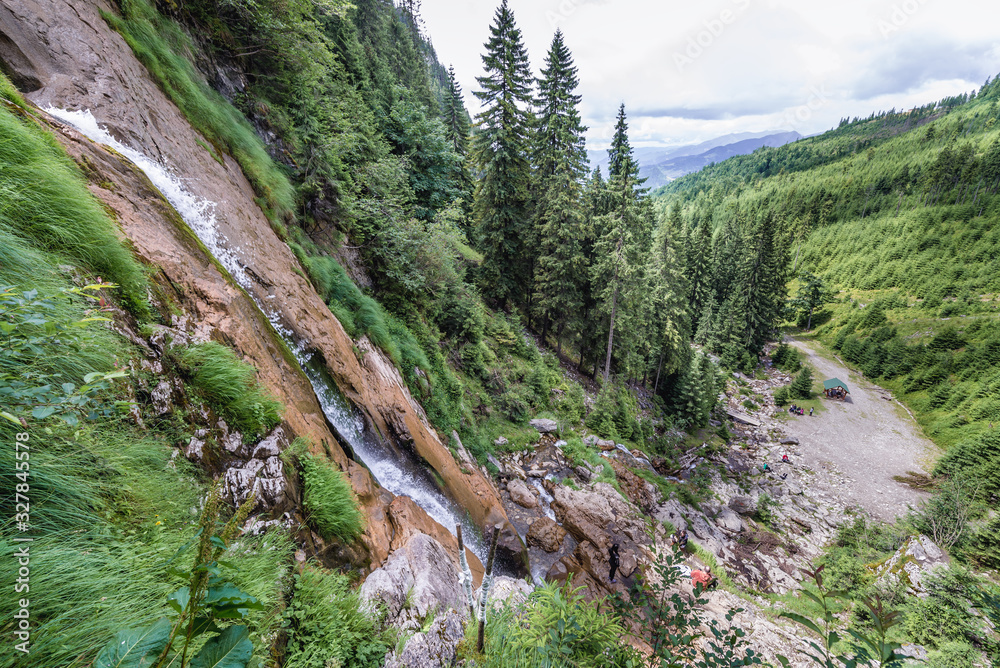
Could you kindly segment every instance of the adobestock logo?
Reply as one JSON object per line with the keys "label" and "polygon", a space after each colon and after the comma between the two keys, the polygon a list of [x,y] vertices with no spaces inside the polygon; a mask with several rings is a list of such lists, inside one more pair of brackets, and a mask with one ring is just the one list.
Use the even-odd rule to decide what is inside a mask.
{"label": "adobestock logo", "polygon": [[885,18],[878,20],[877,25],[879,31],[884,39],[888,39],[891,34],[896,32],[903,28],[928,0],[906,0],[902,3],[893,5],[890,12]]}
{"label": "adobestock logo", "polygon": [[701,29],[688,36],[685,46],[680,50],[674,52],[673,59],[678,72],[683,72],[684,68],[692,64],[723,35],[727,27],[735,23],[741,14],[750,7],[751,0],[732,0],[733,8],[724,9],[715,17],[705,20],[702,24]]}

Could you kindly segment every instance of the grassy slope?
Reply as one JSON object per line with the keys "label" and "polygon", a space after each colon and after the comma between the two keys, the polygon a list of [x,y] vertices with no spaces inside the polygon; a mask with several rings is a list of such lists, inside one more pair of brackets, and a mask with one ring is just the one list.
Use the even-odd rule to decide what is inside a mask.
{"label": "grassy slope", "polygon": [[[166,574],[165,562],[196,530],[198,507],[208,484],[203,474],[179,457],[172,446],[186,441],[185,424],[172,420],[151,431],[139,429],[130,419],[116,416],[71,429],[58,422],[30,422],[31,577],[32,620],[35,625],[31,648],[32,665],[87,666],[98,650],[119,629],[141,625],[167,613],[164,597],[180,585]],[[0,108],[0,284],[50,293],[72,286],[73,273],[101,274],[123,286],[116,293],[138,314],[148,314],[143,271],[114,235],[114,225],[86,189],[83,177],[50,137],[15,109]],[[275,534],[243,541],[233,551],[240,570],[235,581],[267,604],[270,611],[257,615],[251,633],[259,653],[266,656],[278,619],[276,615],[292,550],[288,535]],[[52,343],[41,354],[25,359],[5,358],[3,371],[11,373],[44,359],[48,371],[76,383],[90,370],[107,370],[136,353],[109,329],[96,328],[86,349]],[[12,539],[18,535],[12,498],[4,497],[0,542],[12,554]],[[5,446],[0,453],[4,489],[14,489],[13,449]],[[86,305],[77,301],[46,317],[73,320],[84,317]],[[0,441],[12,443],[18,427],[0,420]],[[6,637],[13,630],[9,598],[0,630]],[[0,659],[0,666],[14,666],[20,658],[6,651]],[[15,561],[4,564],[4,581],[13,582]],[[16,100],[5,80],[0,79],[5,99]],[[121,385],[114,398],[126,398],[135,392]]]}

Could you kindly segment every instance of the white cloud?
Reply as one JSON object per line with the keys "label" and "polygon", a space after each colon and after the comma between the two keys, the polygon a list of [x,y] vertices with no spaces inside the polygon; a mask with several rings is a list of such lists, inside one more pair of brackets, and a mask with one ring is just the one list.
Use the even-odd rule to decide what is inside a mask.
{"label": "white cloud", "polygon": [[[1000,16],[1000,5],[969,0],[843,0],[839,2],[804,2],[800,0],[711,0],[702,4],[650,0],[509,0],[536,70],[540,68],[556,26],[562,29],[580,70],[582,109],[590,143],[597,148],[610,140],[618,105],[625,102],[634,143],[677,144],[704,140],[731,132],[793,128],[806,135],[833,127],[842,116],[868,115],[873,110],[908,107],[970,90],[1000,70],[1000,42],[994,29]],[[481,53],[499,0],[423,0],[422,14],[441,61],[455,66],[471,111],[477,108],[475,77],[482,74]]]}

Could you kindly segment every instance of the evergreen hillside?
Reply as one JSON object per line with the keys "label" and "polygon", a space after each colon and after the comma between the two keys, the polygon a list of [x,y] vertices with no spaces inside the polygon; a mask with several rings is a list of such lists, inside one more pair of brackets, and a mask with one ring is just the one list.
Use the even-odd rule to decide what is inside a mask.
{"label": "evergreen hillside", "polygon": [[[836,130],[783,147],[735,158],[674,182],[660,192],[656,205],[669,217],[681,220],[688,236],[709,223],[718,250],[735,218],[760,209],[770,213],[790,243],[792,279],[787,318],[805,328],[809,310],[815,335],[868,377],[890,388],[914,413],[929,437],[948,450],[936,468],[939,474],[972,476],[982,502],[993,503],[1000,488],[1000,451],[996,449],[995,425],[1000,419],[995,392],[1000,388],[1000,260],[996,250],[1000,241],[1000,126],[1000,80],[993,80],[976,92],[906,112],[891,112],[843,123]],[[997,526],[960,544],[983,563],[996,563],[992,556]]]}

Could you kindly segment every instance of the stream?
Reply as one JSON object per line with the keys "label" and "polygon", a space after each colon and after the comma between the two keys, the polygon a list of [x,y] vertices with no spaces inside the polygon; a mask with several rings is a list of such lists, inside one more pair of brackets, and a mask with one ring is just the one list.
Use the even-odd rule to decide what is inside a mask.
{"label": "stream", "polygon": [[146,175],[215,258],[242,288],[291,350],[310,383],[330,426],[341,440],[349,446],[355,460],[365,465],[379,484],[397,496],[407,496],[454,535],[456,524],[461,524],[466,545],[485,563],[487,555],[481,532],[460,506],[441,492],[429,471],[406,455],[380,440],[367,425],[361,411],[346,400],[322,364],[314,360],[307,341],[295,341],[293,334],[281,321],[275,310],[260,302],[251,289],[252,281],[241,258],[241,247],[228,247],[216,224],[215,203],[196,196],[185,187],[180,177],[139,151],[121,143],[100,126],[89,110],[76,111],[48,108],[44,112],[72,126],[92,140],[125,156]]}

